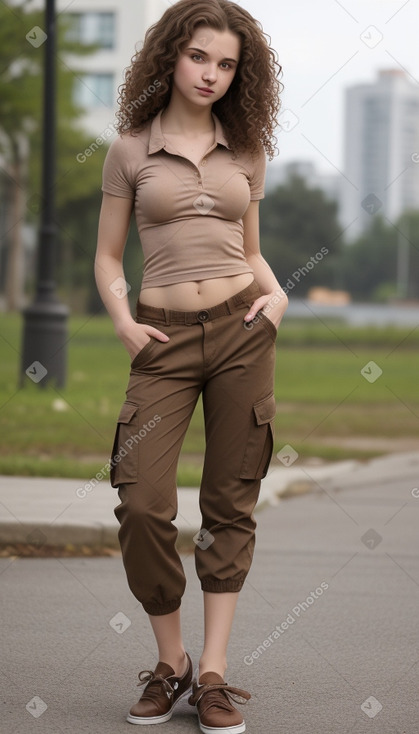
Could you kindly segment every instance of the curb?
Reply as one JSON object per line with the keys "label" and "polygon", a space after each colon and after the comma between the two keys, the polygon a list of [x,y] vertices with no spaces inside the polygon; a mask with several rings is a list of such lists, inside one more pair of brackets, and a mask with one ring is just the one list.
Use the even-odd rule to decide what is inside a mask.
{"label": "curb", "polygon": [[[98,483],[87,496],[79,498],[76,491],[81,482],[77,480],[30,477],[0,476],[0,546],[19,544],[32,547],[39,552],[42,547],[82,549],[82,547],[120,549],[118,534],[119,526],[113,511],[118,502],[118,496],[106,481]],[[178,530],[177,546],[181,548],[193,547],[194,537],[201,528],[201,517],[198,500],[198,488],[188,488],[178,487],[178,513],[174,524]],[[270,481],[263,482],[255,512],[259,512],[268,507],[278,504],[278,481],[272,482],[272,472]]]}
{"label": "curb", "polygon": [[[97,483],[89,494],[81,498],[76,494],[81,480],[54,478],[0,476],[0,546],[22,544],[39,550],[43,547],[78,549],[84,547],[97,549],[106,548],[119,550],[119,524],[113,512],[119,498],[106,481]],[[312,462],[303,466],[271,467],[263,481],[255,513],[277,505],[283,499],[298,497],[311,493],[333,492],[349,488],[363,488],[377,481],[377,477],[385,477],[386,481],[396,481],[401,474],[411,476],[413,488],[418,486],[419,466],[419,451],[399,454],[391,454],[364,462],[356,461],[344,461],[331,464],[316,464]],[[178,487],[178,513],[174,524],[178,530],[178,548],[193,548],[194,537],[202,527],[197,494],[199,489]]]}
{"label": "curb", "polygon": [[95,526],[65,525],[54,525],[54,527],[47,523],[17,523],[0,522],[0,545],[7,545],[20,544],[33,546],[36,550],[46,546],[60,548],[68,546],[75,548],[87,547],[99,549],[104,548],[119,548],[117,529],[99,525]]}
{"label": "curb", "polygon": [[[116,521],[108,524],[85,520],[75,523],[51,523],[44,520],[37,521],[21,521],[16,518],[12,520],[0,520],[0,546],[18,544],[27,545],[39,550],[44,547],[64,548],[69,545],[74,549],[88,547],[97,549],[106,548],[120,550],[120,546],[118,537],[119,525]],[[188,522],[181,511],[181,502],[179,502],[180,510],[174,524],[178,529],[177,547],[182,548],[194,546],[193,538],[201,528],[201,522],[200,515],[192,516]],[[278,504],[278,496],[274,494],[261,491],[261,495],[254,512],[259,512],[270,506]],[[197,493],[199,488],[180,488],[196,501],[198,507]]]}

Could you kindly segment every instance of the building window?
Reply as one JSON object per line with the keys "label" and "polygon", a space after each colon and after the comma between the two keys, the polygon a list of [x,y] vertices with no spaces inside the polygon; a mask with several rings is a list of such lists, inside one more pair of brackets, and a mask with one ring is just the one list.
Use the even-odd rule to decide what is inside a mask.
{"label": "building window", "polygon": [[66,17],[69,19],[70,28],[67,33],[68,40],[78,43],[82,45],[94,44],[98,45],[101,49],[115,49],[115,14],[111,12],[88,12],[86,13],[68,13]]}
{"label": "building window", "polygon": [[114,99],[114,76],[110,73],[85,73],[81,79],[76,79],[74,90],[74,98],[75,104],[84,108],[105,107],[113,107]]}

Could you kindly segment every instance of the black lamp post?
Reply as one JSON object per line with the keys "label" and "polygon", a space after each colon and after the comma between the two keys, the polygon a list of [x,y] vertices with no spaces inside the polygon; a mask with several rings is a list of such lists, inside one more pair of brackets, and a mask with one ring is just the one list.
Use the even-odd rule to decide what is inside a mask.
{"label": "black lamp post", "polygon": [[64,386],[66,377],[66,346],[68,338],[67,326],[68,308],[59,302],[55,293],[56,286],[54,278],[56,247],[55,198],[55,135],[56,131],[55,108],[56,75],[55,70],[56,27],[55,0],[46,0],[46,10],[45,15],[46,29],[43,107],[43,147],[41,221],[39,232],[36,290],[34,302],[23,311],[24,319],[23,345],[20,375],[21,387],[28,378],[44,388],[49,381],[53,381],[59,386]]}

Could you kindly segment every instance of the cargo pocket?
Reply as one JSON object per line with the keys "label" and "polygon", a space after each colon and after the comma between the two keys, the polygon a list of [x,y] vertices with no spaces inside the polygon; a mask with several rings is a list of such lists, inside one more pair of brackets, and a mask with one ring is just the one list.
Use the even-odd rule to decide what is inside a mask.
{"label": "cargo pocket", "polygon": [[137,458],[136,443],[134,437],[138,432],[138,426],[137,413],[139,409],[136,404],[128,402],[124,402],[121,409],[117,424],[112,452],[110,462],[111,467],[110,472],[110,478],[111,486],[115,488],[124,483],[132,483],[137,481]]}
{"label": "cargo pocket", "polygon": [[274,440],[274,421],[276,413],[276,404],[274,395],[272,394],[255,403],[252,410],[251,423],[243,460],[239,476],[244,479],[261,479],[266,476],[272,455]]}

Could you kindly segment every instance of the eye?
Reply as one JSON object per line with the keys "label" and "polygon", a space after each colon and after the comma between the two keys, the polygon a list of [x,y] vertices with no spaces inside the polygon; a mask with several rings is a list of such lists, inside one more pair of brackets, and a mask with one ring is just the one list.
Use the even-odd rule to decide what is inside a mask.
{"label": "eye", "polygon": [[202,62],[203,58],[201,55],[198,54],[194,54],[190,57],[194,60],[201,60]]}
{"label": "eye", "polygon": [[232,69],[232,66],[227,62],[221,62],[221,66],[225,69]]}

